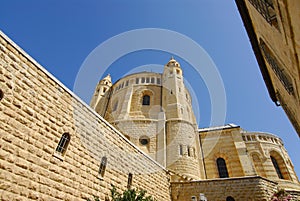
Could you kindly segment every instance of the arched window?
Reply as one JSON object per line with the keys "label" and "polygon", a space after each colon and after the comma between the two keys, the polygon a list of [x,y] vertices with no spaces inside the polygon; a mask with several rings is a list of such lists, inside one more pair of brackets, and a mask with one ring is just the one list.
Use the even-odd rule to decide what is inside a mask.
{"label": "arched window", "polygon": [[116,111],[118,106],[118,101],[114,103],[113,107],[113,111]]}
{"label": "arched window", "polygon": [[183,154],[183,145],[179,145],[179,155],[182,156]]}
{"label": "arched window", "polygon": [[278,176],[280,179],[284,179],[283,175],[282,174],[276,159],[272,156],[269,158],[271,158],[273,165],[276,171]]}
{"label": "arched window", "polygon": [[233,197],[229,196],[226,198],[226,201],[235,201],[235,199]]}
{"label": "arched window", "polygon": [[0,101],[3,99],[4,95],[3,91],[0,89]]}
{"label": "arched window", "polygon": [[103,156],[105,157],[102,157],[98,173],[99,173],[99,175],[102,179],[104,176],[104,174],[106,169],[107,161],[107,157]]}
{"label": "arched window", "polygon": [[131,173],[128,174],[128,179],[127,188],[130,189],[132,184],[133,174]]}
{"label": "arched window", "polygon": [[56,151],[57,152],[61,154],[62,155],[64,155],[66,151],[70,141],[70,135],[68,133],[64,133],[61,138],[57,146]]}
{"label": "arched window", "polygon": [[142,104],[145,105],[150,105],[150,96],[149,95],[145,95],[143,96],[143,100]]}
{"label": "arched window", "polygon": [[225,178],[229,177],[227,169],[225,160],[222,158],[218,158],[216,162],[217,162],[217,165],[220,179],[221,178]]}

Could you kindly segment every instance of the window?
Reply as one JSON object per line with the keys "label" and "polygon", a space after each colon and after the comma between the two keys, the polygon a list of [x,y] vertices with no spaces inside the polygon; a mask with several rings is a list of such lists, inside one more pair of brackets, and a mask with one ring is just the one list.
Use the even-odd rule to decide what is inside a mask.
{"label": "window", "polygon": [[132,184],[132,177],[133,177],[132,173],[129,173],[128,176],[127,188],[130,189]]}
{"label": "window", "polygon": [[139,78],[136,78],[136,84],[139,84]]}
{"label": "window", "polygon": [[220,179],[221,178],[225,178],[229,177],[227,169],[225,160],[222,158],[218,158],[217,161],[217,165]]}
{"label": "window", "polygon": [[148,76],[146,79],[146,83],[150,83],[150,78]]}
{"label": "window", "polygon": [[191,156],[190,147],[187,147],[188,156]]}
{"label": "window", "polygon": [[145,78],[143,77],[142,76],[141,83],[145,83]]}
{"label": "window", "polygon": [[276,159],[275,158],[271,156],[271,159],[274,167],[276,171],[278,176],[280,179],[284,179],[283,175],[282,174]]}
{"label": "window", "polygon": [[179,145],[179,155],[183,156],[181,155],[183,155],[183,146],[181,145]]}
{"label": "window", "polygon": [[118,101],[114,103],[116,104],[113,105],[113,111],[116,111],[118,106]]}
{"label": "window", "polygon": [[108,88],[103,88],[103,93],[105,93],[107,89]]}
{"label": "window", "polygon": [[264,42],[260,39],[260,46],[268,63],[280,81],[289,94],[293,94],[294,92],[293,86],[291,80],[291,79],[288,75],[284,70],[270,50]]}
{"label": "window", "polygon": [[57,146],[56,151],[57,152],[61,154],[62,155],[64,155],[67,149],[68,145],[70,141],[70,135],[68,133],[64,133],[61,138]]}
{"label": "window", "polygon": [[151,83],[155,83],[155,78],[151,78]]}
{"label": "window", "polygon": [[144,95],[143,98],[142,105],[150,105],[150,96],[148,95]]}
{"label": "window", "polygon": [[103,156],[105,157],[102,157],[98,173],[99,175],[99,177],[103,178],[104,177],[105,169],[106,171],[107,161],[107,157]]}
{"label": "window", "polygon": [[129,80],[127,80],[125,84],[125,86],[128,86],[129,84]]}
{"label": "window", "polygon": [[233,197],[229,196],[226,198],[226,201],[235,201],[235,199]]}
{"label": "window", "polygon": [[161,84],[161,79],[159,78],[157,78],[157,84]]}
{"label": "window", "polygon": [[275,12],[273,0],[249,0],[249,1],[256,9],[264,18],[268,23],[278,29],[278,22],[276,16],[276,12]]}
{"label": "window", "polygon": [[3,91],[0,89],[0,101],[3,99],[4,95]]}
{"label": "window", "polygon": [[146,136],[144,136],[139,139],[140,144],[144,146],[149,144],[149,140],[150,141],[148,137]]}

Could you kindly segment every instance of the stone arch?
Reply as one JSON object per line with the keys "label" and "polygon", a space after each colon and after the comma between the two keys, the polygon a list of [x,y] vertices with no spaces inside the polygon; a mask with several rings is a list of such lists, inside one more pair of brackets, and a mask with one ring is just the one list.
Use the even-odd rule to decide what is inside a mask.
{"label": "stone arch", "polygon": [[217,158],[216,162],[218,170],[219,176],[221,178],[228,178],[229,176],[227,167],[225,159],[221,157],[220,157],[218,158]]}
{"label": "stone arch", "polygon": [[289,180],[291,179],[287,167],[283,158],[277,151],[273,150],[272,149],[269,153],[272,166],[273,166],[274,170],[279,178],[282,179]]}
{"label": "stone arch", "polygon": [[215,164],[215,173],[216,177],[219,177],[220,176],[219,172],[218,163],[217,165],[217,160],[220,158],[224,159],[226,166],[227,174],[229,175],[226,177],[230,177],[230,175],[232,175],[231,169],[229,165],[229,157],[224,153],[217,153],[219,154],[215,154],[213,163]]}
{"label": "stone arch", "polygon": [[132,93],[132,95],[130,107],[130,112],[138,112],[142,111],[143,106],[143,97],[148,96],[149,96],[149,105],[145,105],[148,106],[152,104],[150,103],[153,103],[154,96],[154,92],[151,90],[147,88],[140,88],[136,90]]}
{"label": "stone arch", "polygon": [[250,155],[251,159],[253,163],[254,168],[256,172],[256,174],[262,177],[267,177],[267,175],[266,175],[262,160],[261,154],[257,152],[252,152]]}

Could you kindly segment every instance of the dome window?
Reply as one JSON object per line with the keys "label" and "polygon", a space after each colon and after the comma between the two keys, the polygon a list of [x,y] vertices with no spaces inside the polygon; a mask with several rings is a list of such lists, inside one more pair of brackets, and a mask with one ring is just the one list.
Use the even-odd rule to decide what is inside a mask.
{"label": "dome window", "polygon": [[142,104],[145,105],[150,105],[150,96],[148,95],[144,95],[143,98]]}

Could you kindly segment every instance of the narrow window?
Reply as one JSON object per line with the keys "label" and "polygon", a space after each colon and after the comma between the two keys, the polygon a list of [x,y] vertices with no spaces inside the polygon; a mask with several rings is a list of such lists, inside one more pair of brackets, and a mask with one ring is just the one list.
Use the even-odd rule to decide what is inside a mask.
{"label": "narrow window", "polygon": [[161,82],[160,78],[157,78],[157,84],[161,84]]}
{"label": "narrow window", "polygon": [[151,78],[151,83],[155,83],[155,78]]}
{"label": "narrow window", "polygon": [[113,111],[116,111],[118,106],[118,101],[116,102],[115,103],[113,107]]}
{"label": "narrow window", "polygon": [[145,78],[143,77],[142,76],[141,83],[145,83]]}
{"label": "narrow window", "polygon": [[271,156],[271,159],[274,167],[276,171],[278,176],[280,179],[284,179],[283,175],[282,174],[278,164],[275,158]]}
{"label": "narrow window", "polygon": [[132,177],[133,177],[132,173],[129,173],[128,176],[127,188],[130,189],[132,184]]}
{"label": "narrow window", "polygon": [[124,86],[124,81],[121,85],[121,88],[125,87]]}
{"label": "narrow window", "polygon": [[188,156],[191,156],[190,147],[187,147]]}
{"label": "narrow window", "polygon": [[105,88],[103,88],[103,93],[105,93],[107,89]]}
{"label": "narrow window", "polygon": [[235,201],[235,199],[233,197],[229,196],[226,198],[226,201]]}
{"label": "narrow window", "polygon": [[275,12],[273,0],[249,0],[249,1],[256,9],[262,16],[270,25],[275,27],[275,28],[279,29],[278,24],[277,18],[276,16],[276,12]]}
{"label": "narrow window", "polygon": [[64,133],[61,138],[56,148],[56,152],[61,153],[59,154],[63,155],[65,154],[70,141],[70,135],[68,133]]}
{"label": "narrow window", "polygon": [[289,94],[294,94],[294,90],[291,77],[285,72],[284,68],[278,61],[275,57],[274,55],[269,48],[264,42],[264,41],[260,39],[260,46],[266,60],[282,84]]}
{"label": "narrow window", "polygon": [[125,86],[128,86],[129,84],[129,80],[127,80]]}
{"label": "narrow window", "polygon": [[150,83],[150,78],[148,76],[146,79],[146,83]]}
{"label": "narrow window", "polygon": [[139,84],[139,78],[136,78],[136,84]]}
{"label": "narrow window", "polygon": [[217,161],[217,165],[220,179],[221,178],[225,178],[229,177],[227,169],[225,160],[222,158],[218,158]]}
{"label": "narrow window", "polygon": [[183,156],[181,155],[183,155],[183,146],[181,145],[179,145],[179,155]]}
{"label": "narrow window", "polygon": [[145,95],[143,96],[143,100],[142,104],[145,105],[150,105],[150,96],[149,95]]}
{"label": "narrow window", "polygon": [[4,95],[3,91],[0,89],[0,101],[3,99]]}
{"label": "narrow window", "polygon": [[106,170],[107,162],[107,157],[103,156],[105,157],[102,157],[98,173],[101,178],[105,177],[104,176],[105,170]]}

